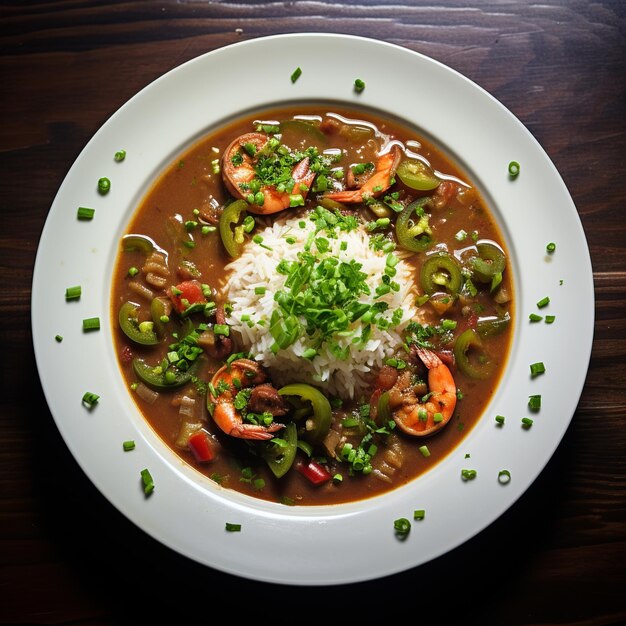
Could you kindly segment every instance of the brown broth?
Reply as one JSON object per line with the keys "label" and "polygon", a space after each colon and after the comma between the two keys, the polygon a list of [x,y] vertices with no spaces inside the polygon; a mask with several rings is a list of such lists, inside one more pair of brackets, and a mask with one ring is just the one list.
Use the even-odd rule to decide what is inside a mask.
{"label": "brown broth", "polygon": [[[263,460],[247,453],[247,443],[224,434],[213,422],[206,409],[204,397],[192,382],[184,389],[161,392],[156,402],[150,405],[130,391],[138,407],[156,433],[184,460],[204,474],[217,480],[224,486],[264,499],[305,505],[335,503],[357,500],[379,494],[407,483],[438,463],[459,445],[478,420],[485,418],[484,411],[497,387],[507,361],[513,326],[512,321],[501,333],[484,339],[486,349],[496,368],[487,380],[471,378],[455,367],[453,371],[456,386],[462,393],[450,422],[439,432],[426,438],[410,437],[396,428],[386,440],[388,445],[402,450],[403,464],[392,472],[391,482],[384,482],[373,474],[350,476],[345,463],[330,463],[331,474],[341,473],[344,479],[313,487],[298,471],[291,470],[281,480],[274,477]],[[201,274],[200,281],[216,288],[230,259],[220,241],[219,231],[201,235],[200,225],[188,231],[182,222],[193,220],[212,226],[230,196],[220,176],[213,173],[213,163],[235,137],[254,130],[256,120],[285,120],[297,115],[328,117],[322,107],[300,106],[296,108],[267,111],[237,121],[210,134],[177,158],[158,178],[137,209],[126,232],[149,237],[168,254],[167,264],[170,274],[162,288],[146,285],[144,267],[146,254],[138,250],[120,252],[113,277],[111,311],[121,371],[129,387],[138,384],[130,359],[137,357],[155,365],[167,355],[170,337],[155,346],[142,346],[129,340],[117,323],[119,307],[129,300],[139,305],[141,319],[149,319],[150,298],[143,299],[130,287],[133,282],[148,286],[155,296],[164,296],[169,288],[188,276],[179,269],[190,262]],[[408,140],[419,141],[419,149],[412,148],[456,191],[442,208],[433,209],[430,222],[438,245],[444,244],[451,250],[476,250],[471,233],[478,232],[478,241],[494,241],[507,253],[501,232],[476,189],[471,187],[466,174],[441,150],[400,124],[363,112],[332,107],[334,113],[350,120],[363,120],[361,124],[322,126],[330,137],[330,144],[352,153],[340,163],[347,169],[350,162],[375,160],[380,141],[375,133],[365,130],[371,125],[405,145]],[[457,301],[453,308],[440,316],[428,302],[422,308],[427,323],[437,324],[441,316],[457,322],[454,338],[482,317],[507,314],[512,320],[514,313],[514,299],[495,306],[488,290],[479,284],[479,295],[468,299],[465,308]],[[181,425],[179,402],[184,393],[196,397],[196,419],[210,435],[216,457],[208,463],[197,463],[189,450],[176,445]],[[356,402],[334,411],[333,427],[349,435],[352,431],[340,428],[341,419],[359,414]],[[223,363],[218,359],[208,358],[196,375],[205,384]],[[316,200],[316,194],[310,193],[305,207],[284,211],[290,216],[301,214],[304,220]],[[317,141],[315,134],[309,136],[297,128],[292,133],[290,146],[299,141],[309,144]],[[504,272],[499,292],[513,294],[510,270]],[[363,204],[347,207],[369,221],[376,218]],[[417,276],[429,251],[409,258]],[[415,197],[435,192],[415,192],[398,185],[406,193]],[[386,443],[380,442],[382,448],[373,459],[380,465]],[[462,229],[469,234],[461,243],[454,236]],[[217,291],[214,301],[224,305],[225,295]],[[360,153],[355,151],[354,134],[364,147]],[[340,135],[341,128],[356,129],[352,136]],[[131,266],[141,270],[134,278],[127,273]],[[426,444],[431,456],[424,456],[418,449]],[[442,350],[451,349],[452,341],[436,347]],[[189,247],[183,242],[193,240],[195,247]],[[281,213],[265,219],[281,219]],[[257,480],[265,481],[260,489]]]}

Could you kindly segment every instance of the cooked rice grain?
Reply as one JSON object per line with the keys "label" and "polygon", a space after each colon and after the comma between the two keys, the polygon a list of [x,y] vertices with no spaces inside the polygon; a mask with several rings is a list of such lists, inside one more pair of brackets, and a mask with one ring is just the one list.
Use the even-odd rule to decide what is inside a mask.
{"label": "cooked rice grain", "polygon": [[[390,320],[394,309],[403,309],[402,321],[394,329],[382,330],[374,326],[365,347],[351,341],[354,336],[360,337],[363,327],[360,321],[352,323],[352,336],[339,338],[338,343],[342,348],[349,347],[349,357],[345,360],[339,360],[324,343],[312,361],[301,356],[311,345],[311,339],[305,335],[290,346],[275,354],[270,350],[274,340],[269,331],[269,320],[275,307],[274,294],[283,287],[286,277],[276,272],[276,265],[283,259],[295,262],[310,233],[315,231],[315,223],[305,219],[306,228],[299,227],[302,219],[277,220],[261,232],[263,246],[249,241],[240,256],[228,265],[225,286],[228,301],[234,309],[227,320],[233,332],[239,336],[241,345],[268,369],[275,385],[282,385],[297,382],[305,382],[317,386],[329,394],[345,399],[358,397],[371,385],[372,377],[388,358],[397,356],[403,342],[401,332],[416,314],[413,269],[402,259],[396,266],[397,273],[393,279],[400,285],[400,289],[374,300],[375,287],[380,284],[385,269],[387,253],[370,250],[368,236],[364,229],[339,234],[338,239],[331,239],[331,254],[346,262],[353,259],[362,264],[361,271],[368,275],[366,281],[373,295],[362,295],[358,301],[372,303],[383,300],[390,305],[384,317]],[[255,287],[266,287],[265,294],[255,294]],[[339,250],[340,241],[348,243],[345,251]],[[287,238],[296,239],[295,243],[288,243]]]}

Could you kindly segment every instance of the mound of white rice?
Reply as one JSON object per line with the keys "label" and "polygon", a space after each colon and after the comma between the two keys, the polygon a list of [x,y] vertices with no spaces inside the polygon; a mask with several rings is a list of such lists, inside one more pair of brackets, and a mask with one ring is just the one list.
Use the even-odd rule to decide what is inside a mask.
{"label": "mound of white rice", "polygon": [[[257,232],[262,238],[262,245],[251,241],[247,243],[241,255],[227,266],[225,290],[233,309],[227,321],[238,336],[243,347],[268,369],[275,385],[303,382],[314,385],[328,393],[344,399],[357,397],[370,386],[372,377],[388,358],[397,354],[402,341],[401,332],[416,314],[413,269],[401,259],[396,266],[397,272],[393,279],[401,288],[375,299],[375,288],[380,284],[386,265],[387,253],[370,249],[368,235],[364,228],[348,232],[340,232],[337,239],[330,239],[330,249],[323,255],[311,250],[320,256],[332,255],[346,262],[354,260],[362,265],[361,271],[367,274],[365,281],[370,288],[372,295],[361,295],[357,300],[364,303],[387,302],[390,308],[382,316],[390,320],[394,310],[399,309],[403,311],[401,322],[393,328],[382,330],[373,324],[366,344],[351,341],[355,337],[360,337],[364,326],[359,320],[352,323],[350,336],[336,338],[341,348],[349,347],[349,356],[345,360],[337,359],[324,343],[312,360],[301,357],[306,350],[312,347],[311,339],[305,334],[288,347],[274,354],[271,349],[275,341],[269,330],[269,321],[275,308],[274,293],[284,288],[286,276],[277,272],[276,267],[281,260],[296,261],[310,233],[315,232],[315,223],[309,219],[276,220],[273,225]],[[264,288],[265,293],[255,293],[255,288]],[[326,236],[323,231],[316,236]]]}

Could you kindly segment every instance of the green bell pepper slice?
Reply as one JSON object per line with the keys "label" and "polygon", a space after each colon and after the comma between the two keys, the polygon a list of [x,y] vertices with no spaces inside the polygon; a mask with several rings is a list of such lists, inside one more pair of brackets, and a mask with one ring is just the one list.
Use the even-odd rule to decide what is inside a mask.
{"label": "green bell pepper slice", "polygon": [[142,382],[150,387],[160,390],[170,390],[179,388],[190,382],[198,367],[199,361],[198,359],[185,371],[173,368],[165,370],[160,366],[154,366],[148,364],[140,358],[134,358],[132,362],[132,366],[136,375]]}
{"label": "green bell pepper slice", "polygon": [[[397,218],[395,228],[396,239],[401,247],[412,252],[422,252],[429,248],[432,242],[432,233],[429,223],[430,216],[424,212],[423,207],[430,199],[428,196],[417,200],[406,206]],[[416,222],[415,218],[416,214],[418,218]]]}
{"label": "green bell pepper slice", "polygon": [[118,317],[119,325],[126,336],[134,342],[143,345],[155,345],[159,343],[159,338],[154,330],[154,326],[152,322],[139,323],[137,317],[138,305],[132,302],[125,302],[119,309]]}
{"label": "green bell pepper slice", "polygon": [[478,256],[471,257],[470,263],[474,278],[481,283],[491,283],[495,277],[499,274],[501,275],[505,268],[506,262],[505,254],[499,247],[492,243],[486,242],[477,243]]}
{"label": "green bell pepper slice", "polygon": [[438,187],[441,181],[434,173],[430,167],[421,161],[416,159],[405,159],[399,165],[396,171],[396,175],[401,181],[405,185],[411,189],[425,191],[432,190]]}
{"label": "green bell pepper slice", "polygon": [[[243,222],[247,212],[248,203],[245,200],[241,199],[233,202],[225,207],[220,215],[219,224],[219,230],[221,239],[225,249],[232,258],[236,258],[240,255],[243,242]],[[235,225],[234,231],[232,226]]]}
{"label": "green bell pepper slice", "polygon": [[132,234],[123,236],[122,241],[122,246],[124,251],[134,251],[136,250],[142,252],[147,255],[153,251],[155,247],[154,242],[148,237],[142,235]]}
{"label": "green bell pepper slice", "polygon": [[276,478],[280,478],[286,474],[293,464],[296,455],[298,440],[296,423],[290,422],[284,429],[281,437],[275,438],[281,440],[280,444],[272,440],[265,443],[263,447],[262,456],[270,469]]}
{"label": "green bell pepper slice", "polygon": [[509,325],[511,319],[510,315],[507,311],[504,315],[499,317],[495,316],[480,318],[477,323],[476,330],[478,334],[481,338],[496,336],[503,332]]}
{"label": "green bell pepper slice", "polygon": [[[481,338],[472,328],[465,330],[456,340],[453,348],[456,364],[461,371],[471,378],[476,379],[483,380],[489,377],[493,372],[493,363],[483,351],[483,344]],[[470,358],[470,351],[479,352],[476,358]]]}
{"label": "green bell pepper slice", "polygon": [[313,415],[310,419],[313,428],[305,430],[304,438],[313,444],[320,443],[326,436],[330,428],[332,413],[330,402],[319,390],[312,386],[302,383],[295,383],[283,387],[277,391],[282,396],[295,396],[307,401],[312,405],[313,411]]}
{"label": "green bell pepper slice", "polygon": [[427,257],[422,266],[420,273],[420,284],[425,293],[431,295],[437,292],[445,291],[451,295],[455,296],[459,293],[462,282],[462,275],[460,265],[453,256],[445,252],[441,252]]}

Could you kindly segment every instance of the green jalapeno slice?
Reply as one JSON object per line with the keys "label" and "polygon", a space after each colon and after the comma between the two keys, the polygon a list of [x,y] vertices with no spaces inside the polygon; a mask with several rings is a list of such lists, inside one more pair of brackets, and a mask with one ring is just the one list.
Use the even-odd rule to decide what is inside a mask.
{"label": "green jalapeno slice", "polygon": [[303,438],[313,444],[320,443],[325,437],[330,429],[331,419],[331,407],[327,398],[316,388],[307,384],[301,383],[295,383],[283,387],[277,391],[282,396],[296,396],[311,403],[313,410],[313,415],[307,419],[307,425],[304,433]]}
{"label": "green jalapeno slice", "polygon": [[149,237],[141,235],[130,234],[124,236],[122,239],[122,247],[124,251],[134,251],[136,250],[142,252],[147,255],[151,253],[155,248],[155,244]]}
{"label": "green jalapeno slice", "polygon": [[138,358],[134,358],[132,362],[133,371],[142,382],[150,387],[160,390],[169,390],[179,388],[190,382],[200,362],[197,360],[185,371],[174,368],[163,369],[161,365],[156,366],[150,365]]}
{"label": "green jalapeno slice", "polygon": [[438,292],[445,291],[451,295],[456,296],[459,292],[462,282],[462,277],[460,265],[453,256],[445,252],[441,252],[429,256],[423,263],[420,273],[420,283],[425,293],[430,295]]}
{"label": "green jalapeno slice", "polygon": [[441,181],[434,173],[432,169],[428,165],[421,161],[416,159],[405,159],[399,165],[396,171],[396,176],[401,180],[403,184],[412,189],[425,191],[434,189],[438,187]]}
{"label": "green jalapeno slice", "polygon": [[423,252],[432,244],[432,232],[429,225],[429,215],[425,212],[423,207],[431,198],[425,197],[415,201],[405,207],[396,220],[395,232],[398,243],[401,247],[412,252]]}
{"label": "green jalapeno slice", "polygon": [[320,128],[318,124],[311,122],[300,120],[287,120],[280,123],[280,130],[282,134],[281,142],[287,145],[292,145],[296,139],[303,135],[309,140],[308,143],[312,141],[318,145],[326,145],[328,142],[328,138]]}
{"label": "green jalapeno slice", "polygon": [[454,352],[456,364],[461,371],[471,378],[476,379],[483,380],[489,377],[493,371],[493,363],[483,350],[483,344],[479,335],[472,329],[466,329],[456,340],[454,346]]}
{"label": "green jalapeno slice", "polygon": [[505,268],[506,262],[504,253],[499,247],[492,243],[486,242],[477,243],[478,256],[472,257],[470,263],[474,278],[480,282],[485,283],[490,283],[498,274],[501,275]]}
{"label": "green jalapeno slice", "polygon": [[296,423],[290,422],[283,430],[281,436],[267,442],[263,446],[262,455],[273,474],[279,479],[286,474],[293,464],[296,455],[298,440]]}
{"label": "green jalapeno slice", "polygon": [[502,317],[494,316],[479,318],[476,329],[479,336],[483,338],[495,336],[504,331],[508,326],[510,322],[510,315],[507,311]]}
{"label": "green jalapeno slice", "polygon": [[132,302],[126,302],[119,308],[118,319],[120,327],[127,337],[136,343],[143,345],[154,345],[159,343],[159,338],[154,330],[153,322],[149,322],[139,323],[137,316],[139,306]]}
{"label": "green jalapeno slice", "polygon": [[[219,230],[222,242],[228,254],[233,258],[237,258],[240,254],[243,241],[243,221],[246,216],[246,210],[248,205],[245,200],[241,199],[233,202],[224,208],[219,220]],[[230,227],[234,224],[235,226],[234,230]]]}

